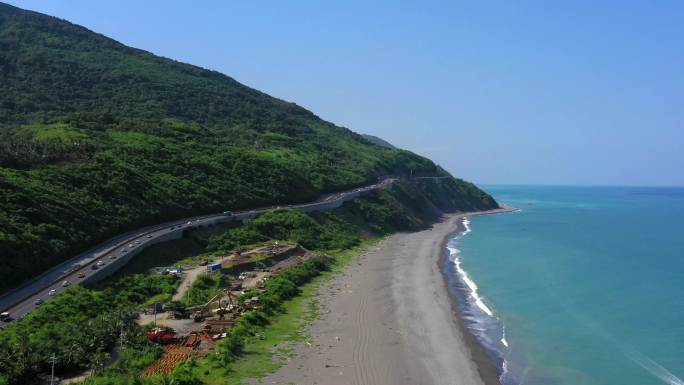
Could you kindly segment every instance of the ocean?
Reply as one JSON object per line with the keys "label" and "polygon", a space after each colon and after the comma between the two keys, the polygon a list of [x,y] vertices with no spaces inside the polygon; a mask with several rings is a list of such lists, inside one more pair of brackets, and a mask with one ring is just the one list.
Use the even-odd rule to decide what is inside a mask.
{"label": "ocean", "polygon": [[447,275],[450,291],[458,303],[467,326],[478,338],[498,365],[505,370],[501,380],[506,385],[639,385],[684,384],[684,201],[684,188],[503,186],[484,186],[498,201],[522,209],[514,213],[472,217],[465,220],[466,230],[453,236],[447,244],[449,256],[443,268]]}

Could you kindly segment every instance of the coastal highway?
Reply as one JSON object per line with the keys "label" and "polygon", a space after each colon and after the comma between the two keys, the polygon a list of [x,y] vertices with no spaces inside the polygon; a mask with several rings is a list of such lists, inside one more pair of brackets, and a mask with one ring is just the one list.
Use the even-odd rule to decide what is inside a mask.
{"label": "coastal highway", "polygon": [[53,296],[65,290],[68,286],[97,280],[97,274],[104,276],[111,274],[111,269],[106,269],[107,265],[115,262],[120,258],[128,258],[127,254],[136,252],[167,237],[172,232],[181,232],[185,229],[194,228],[232,220],[248,219],[266,211],[278,208],[285,208],[306,211],[329,210],[337,207],[346,201],[365,193],[393,184],[397,180],[389,178],[371,185],[341,192],[326,195],[313,202],[302,204],[262,207],[250,210],[236,211],[232,217],[226,217],[222,213],[181,219],[146,227],[120,235],[66,261],[17,288],[0,297],[0,311],[10,313],[10,318],[0,322],[0,327],[29,313],[43,302],[49,301]]}

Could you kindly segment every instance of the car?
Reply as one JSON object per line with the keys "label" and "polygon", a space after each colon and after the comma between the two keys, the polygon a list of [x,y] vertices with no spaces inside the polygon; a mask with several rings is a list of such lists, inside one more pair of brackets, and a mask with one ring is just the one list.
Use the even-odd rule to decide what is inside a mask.
{"label": "car", "polygon": [[48,293],[49,296],[54,296],[56,294],[56,290],[55,289],[51,289]]}
{"label": "car", "polygon": [[92,264],[94,265],[91,265],[91,268],[92,270],[96,270],[100,267],[96,264]]}
{"label": "car", "polygon": [[115,259],[118,257],[116,255],[112,255],[111,254],[110,259]]}
{"label": "car", "polygon": [[98,266],[103,266],[105,264],[103,260],[99,260],[97,263]]}
{"label": "car", "polygon": [[192,224],[192,221],[188,221],[187,223],[188,225]]}
{"label": "car", "polygon": [[126,253],[129,251],[126,249],[122,249],[122,253]]}
{"label": "car", "polygon": [[71,283],[67,280],[65,280],[62,284],[63,287],[68,287],[70,284]]}
{"label": "car", "polygon": [[84,278],[86,276],[85,272],[81,272],[76,276],[79,278]]}
{"label": "car", "polygon": [[9,318],[10,318],[10,313],[6,311],[1,313],[0,314],[0,319],[5,320]]}
{"label": "car", "polygon": [[39,305],[43,304],[44,301],[41,299],[39,298],[35,300],[34,303],[35,305]]}
{"label": "car", "polygon": [[135,242],[136,244],[140,244],[142,242],[140,240],[136,240]]}
{"label": "car", "polygon": [[152,238],[152,235],[147,235],[148,240],[150,238]]}

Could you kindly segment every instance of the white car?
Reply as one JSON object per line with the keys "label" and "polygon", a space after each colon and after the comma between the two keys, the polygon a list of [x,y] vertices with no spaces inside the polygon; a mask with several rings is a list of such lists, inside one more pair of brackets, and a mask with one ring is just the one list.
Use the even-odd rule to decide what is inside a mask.
{"label": "white car", "polygon": [[71,283],[67,280],[65,280],[62,284],[63,287],[68,287],[70,284]]}
{"label": "white car", "polygon": [[135,245],[131,243],[131,244],[128,245],[129,248],[134,248],[135,246]]}
{"label": "white car", "polygon": [[48,293],[49,296],[54,296],[56,294],[56,290],[55,289],[51,289]]}
{"label": "white car", "polygon": [[147,235],[148,240],[150,238],[152,238],[152,235]]}

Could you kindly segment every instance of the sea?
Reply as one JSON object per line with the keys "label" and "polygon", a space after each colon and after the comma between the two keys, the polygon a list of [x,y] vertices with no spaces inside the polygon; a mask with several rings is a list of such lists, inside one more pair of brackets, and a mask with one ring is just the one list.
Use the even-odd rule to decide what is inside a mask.
{"label": "sea", "polygon": [[457,303],[466,325],[484,346],[494,362],[503,370],[501,381],[504,385],[684,385],[684,188],[631,187],[484,186],[499,202],[519,208],[518,212],[464,218],[465,230],[453,235],[447,243],[448,256],[443,267],[450,291]]}

